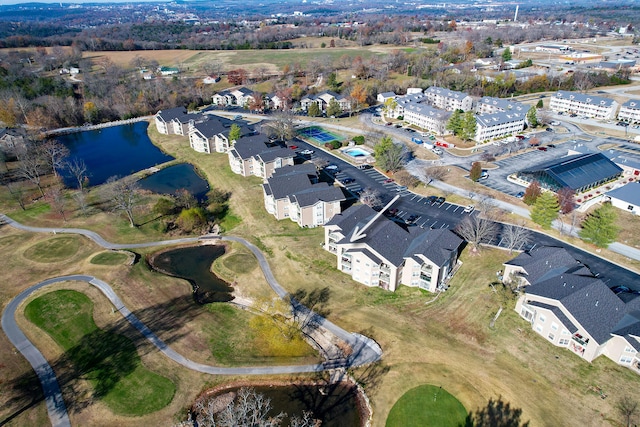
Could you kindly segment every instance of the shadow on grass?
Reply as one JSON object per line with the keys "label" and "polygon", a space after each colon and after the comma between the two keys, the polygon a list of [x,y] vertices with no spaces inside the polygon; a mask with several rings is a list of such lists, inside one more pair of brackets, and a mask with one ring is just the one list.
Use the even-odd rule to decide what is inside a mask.
{"label": "shadow on grass", "polygon": [[513,407],[508,402],[504,402],[500,396],[497,400],[490,399],[485,407],[479,409],[474,413],[472,410],[467,416],[463,427],[529,427],[529,421],[521,423],[520,418],[522,414],[522,409]]}
{"label": "shadow on grass", "polygon": [[[84,336],[81,341],[58,358],[49,362],[55,373],[64,397],[68,413],[81,412],[95,401],[103,398],[117,386],[120,381],[135,370],[139,365],[138,359],[147,354],[158,351],[143,335],[136,330],[117,312],[117,319],[105,327]],[[185,295],[157,305],[133,312],[149,329],[155,333],[169,346],[185,335],[176,331],[182,325],[191,321],[204,312],[204,308],[195,304],[190,295]],[[4,416],[0,420],[0,426],[7,424],[24,412],[43,401],[44,397],[40,383],[33,371],[29,369],[2,384],[3,394],[10,397],[2,402]],[[93,384],[92,391],[88,396],[81,380],[88,380]],[[175,363],[166,359],[170,365]]]}

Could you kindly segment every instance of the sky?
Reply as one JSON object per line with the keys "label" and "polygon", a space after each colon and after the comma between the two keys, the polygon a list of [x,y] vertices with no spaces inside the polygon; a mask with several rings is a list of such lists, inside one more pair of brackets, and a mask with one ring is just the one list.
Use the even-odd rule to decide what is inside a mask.
{"label": "sky", "polygon": [[[61,3],[68,4],[97,3],[123,3],[154,2],[158,3],[163,2],[168,2],[171,0],[105,0],[80,0],[68,1],[68,0]],[[60,3],[60,1],[50,0],[0,0],[0,6],[20,4],[23,3]]]}

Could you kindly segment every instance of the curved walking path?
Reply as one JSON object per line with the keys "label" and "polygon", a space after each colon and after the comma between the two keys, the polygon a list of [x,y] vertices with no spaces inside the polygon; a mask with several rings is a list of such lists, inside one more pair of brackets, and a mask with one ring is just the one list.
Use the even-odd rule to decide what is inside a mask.
{"label": "curved walking path", "polygon": [[[315,372],[338,368],[346,368],[375,362],[381,358],[382,350],[376,342],[365,336],[348,332],[311,311],[295,301],[291,301],[294,308],[314,317],[315,325],[325,329],[349,344],[353,352],[345,358],[330,360],[319,364],[261,367],[218,367],[195,362],[178,353],[165,343],[131,312],[108,284],[92,276],[84,275],[70,275],[47,279],[23,291],[9,302],[2,315],[1,324],[11,343],[30,363],[42,383],[47,408],[51,422],[54,427],[63,427],[70,426],[69,418],[55,373],[45,358],[27,338],[15,321],[15,313],[18,307],[34,292],[52,284],[67,281],[82,281],[97,287],[110,301],[126,320],[166,356],[185,367],[202,373],[220,375],[254,375],[304,373]],[[254,245],[239,237],[229,236],[203,236],[199,238],[178,239],[138,244],[113,244],[106,241],[95,232],[81,229],[27,227],[3,215],[0,215],[0,219],[11,226],[25,231],[53,233],[72,233],[86,236],[101,246],[110,249],[118,249],[157,246],[216,239],[239,242],[249,248],[256,257],[267,281],[280,298],[288,298],[288,292],[277,282],[262,252]]]}

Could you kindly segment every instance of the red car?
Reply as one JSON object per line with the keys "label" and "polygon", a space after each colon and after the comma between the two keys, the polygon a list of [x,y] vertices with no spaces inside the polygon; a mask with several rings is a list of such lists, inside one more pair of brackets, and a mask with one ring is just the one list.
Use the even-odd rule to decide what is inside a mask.
{"label": "red car", "polygon": [[384,180],[384,183],[390,183],[394,182],[394,179],[390,178],[388,178]]}
{"label": "red car", "polygon": [[290,145],[289,148],[294,150],[299,148],[298,146],[294,145]]}
{"label": "red car", "polygon": [[547,147],[543,146],[538,146],[537,149],[541,151],[547,151]]}

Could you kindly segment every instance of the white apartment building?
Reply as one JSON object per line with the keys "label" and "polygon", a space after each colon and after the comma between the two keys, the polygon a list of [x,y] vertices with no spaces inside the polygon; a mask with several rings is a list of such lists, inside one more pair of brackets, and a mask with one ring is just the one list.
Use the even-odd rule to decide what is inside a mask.
{"label": "white apartment building", "polygon": [[620,107],[618,114],[618,120],[623,121],[630,123],[640,123],[640,100],[628,100],[627,102],[623,103]]}
{"label": "white apartment building", "polygon": [[556,112],[565,112],[572,113],[589,117],[604,120],[615,119],[617,110],[619,104],[614,100],[589,94],[584,94],[576,92],[564,91],[558,91],[551,98],[549,108]]}
{"label": "white apartment building", "polygon": [[476,116],[476,134],[474,139],[478,143],[489,141],[502,138],[516,134],[524,130],[526,122],[526,114],[511,111],[509,112],[501,112]]}
{"label": "white apartment building", "polygon": [[424,93],[431,105],[437,108],[449,111],[461,110],[466,112],[473,109],[473,101],[472,97],[465,93],[434,86],[425,89]]}

